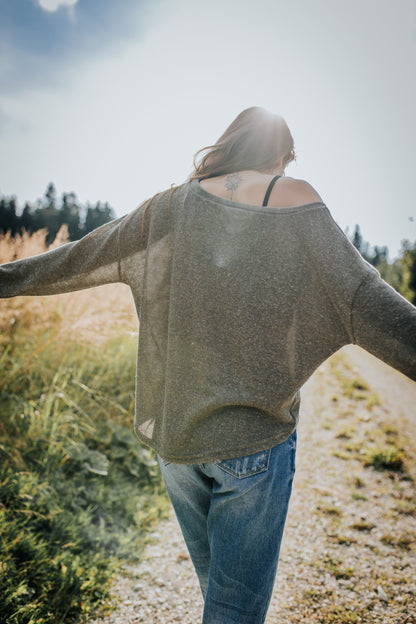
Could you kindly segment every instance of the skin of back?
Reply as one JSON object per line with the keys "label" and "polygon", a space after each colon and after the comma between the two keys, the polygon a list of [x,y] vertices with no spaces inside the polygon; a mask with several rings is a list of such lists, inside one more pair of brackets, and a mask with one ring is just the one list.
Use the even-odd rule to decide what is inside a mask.
{"label": "skin of back", "polygon": [[[268,186],[274,175],[253,171],[242,171],[203,180],[199,183],[203,189],[212,194],[238,202],[257,206],[261,206]],[[271,207],[291,207],[322,201],[321,197],[308,182],[290,177],[282,176],[274,185],[267,205]]]}

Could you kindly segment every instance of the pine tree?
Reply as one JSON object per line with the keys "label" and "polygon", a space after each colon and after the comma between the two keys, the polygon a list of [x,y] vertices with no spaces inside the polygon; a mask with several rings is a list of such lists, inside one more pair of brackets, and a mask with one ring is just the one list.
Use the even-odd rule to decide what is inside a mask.
{"label": "pine tree", "polygon": [[87,210],[83,231],[83,235],[84,235],[102,225],[106,223],[114,218],[114,214],[112,209],[107,202],[103,205],[100,201],[94,206],[88,205]]}
{"label": "pine tree", "polygon": [[22,214],[20,217],[20,233],[24,230],[27,232],[33,232],[34,223],[32,209],[31,205],[27,202],[24,207]]}
{"label": "pine tree", "polygon": [[71,241],[77,240],[81,237],[82,233],[80,221],[80,207],[77,202],[77,198],[74,192],[69,193],[64,193],[62,197],[62,204],[60,210],[59,219],[60,225],[67,224],[68,228],[69,237]]}
{"label": "pine tree", "polygon": [[12,236],[15,236],[18,230],[19,224],[19,220],[16,210],[17,206],[16,198],[14,197],[9,198],[3,197],[0,201],[0,232],[4,233],[10,231]]}

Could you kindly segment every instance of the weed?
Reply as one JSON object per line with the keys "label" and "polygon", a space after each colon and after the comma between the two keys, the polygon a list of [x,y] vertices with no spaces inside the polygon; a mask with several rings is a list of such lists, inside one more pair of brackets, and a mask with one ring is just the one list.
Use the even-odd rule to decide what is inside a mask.
{"label": "weed", "polygon": [[354,442],[344,443],[343,448],[347,451],[351,453],[357,454],[361,453],[362,445],[362,443],[358,441]]}
{"label": "weed", "polygon": [[410,534],[400,535],[398,536],[390,534],[384,534],[380,539],[383,544],[395,547],[398,547],[405,550],[411,550],[414,544],[416,544],[416,535],[411,533]]}
{"label": "weed", "polygon": [[332,605],[333,606],[324,607],[321,611],[321,617],[320,622],[324,622],[330,624],[355,624],[360,622],[361,620],[360,616],[356,613],[344,607]]}
{"label": "weed", "polygon": [[351,528],[355,530],[362,531],[371,531],[376,526],[372,523],[362,520],[360,521],[355,523],[351,525]]}
{"label": "weed", "polygon": [[369,386],[365,381],[360,378],[342,378],[341,380],[344,396],[352,400],[363,400],[367,398],[367,394],[363,393],[369,391]]}
{"label": "weed", "polygon": [[397,437],[399,434],[397,428],[389,423],[387,423],[381,426],[381,430],[389,437]]}
{"label": "weed", "polygon": [[318,508],[323,514],[331,516],[340,516],[343,514],[342,513],[337,507],[333,506],[328,506],[330,507],[318,507]]}
{"label": "weed", "polygon": [[383,447],[375,446],[364,449],[363,456],[363,465],[367,467],[372,467],[377,470],[388,470],[400,472],[404,471],[404,454],[403,450],[396,447],[395,444],[390,444]]}
{"label": "weed", "polygon": [[324,589],[314,588],[309,588],[311,589],[307,589],[303,590],[302,594],[304,599],[308,599],[317,600],[328,598],[332,596],[333,594],[333,590],[329,589],[323,590]]}
{"label": "weed", "polygon": [[342,429],[337,433],[335,437],[337,438],[344,439],[351,439],[356,431],[356,427],[350,426]]}
{"label": "weed", "polygon": [[366,403],[365,405],[368,410],[371,410],[373,407],[381,405],[381,401],[379,395],[375,393],[371,393],[366,399]]}
{"label": "weed", "polygon": [[352,495],[353,500],[357,500],[366,501],[367,499],[367,497],[361,494],[360,494],[353,492]]}
{"label": "weed", "polygon": [[345,545],[348,546],[352,544],[357,542],[357,540],[353,537],[340,534],[336,534],[334,535],[330,535],[330,538],[337,543],[341,545]]}
{"label": "weed", "polygon": [[396,505],[395,507],[395,511],[400,514],[410,516],[416,516],[416,501],[399,500]]}
{"label": "weed", "polygon": [[341,565],[342,563],[340,560],[330,557],[324,561],[324,566],[325,570],[337,579],[347,579],[351,578],[354,574],[354,569],[350,567],[345,567]]}
{"label": "weed", "polygon": [[351,455],[348,453],[344,451],[334,451],[332,454],[333,456],[343,460],[349,460],[351,459]]}

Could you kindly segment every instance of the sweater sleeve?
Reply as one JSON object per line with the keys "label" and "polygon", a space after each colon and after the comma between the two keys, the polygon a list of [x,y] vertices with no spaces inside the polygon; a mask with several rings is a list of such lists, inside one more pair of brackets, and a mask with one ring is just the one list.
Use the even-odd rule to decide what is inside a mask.
{"label": "sweater sleeve", "polygon": [[0,298],[6,298],[21,295],[51,295],[79,290],[116,282],[128,282],[125,269],[131,258],[139,253],[139,237],[142,212],[141,205],[136,210],[125,216],[107,223],[88,234],[78,241],[68,243],[50,251],[28,258],[0,265]]}
{"label": "sweater sleeve", "polygon": [[343,344],[352,343],[358,345],[414,380],[416,380],[416,308],[406,300],[382,279],[378,271],[364,259],[335,222],[326,206],[321,205],[320,209],[308,213],[307,230],[305,237],[305,246],[310,267],[319,278],[324,290],[321,301],[331,302],[332,308],[337,315],[345,329],[345,334],[342,338]]}
{"label": "sweater sleeve", "polygon": [[412,379],[416,381],[416,307],[411,304],[399,294],[380,277],[378,273],[372,271],[361,283],[356,292],[353,302],[351,319],[354,339],[354,343],[360,346]]}

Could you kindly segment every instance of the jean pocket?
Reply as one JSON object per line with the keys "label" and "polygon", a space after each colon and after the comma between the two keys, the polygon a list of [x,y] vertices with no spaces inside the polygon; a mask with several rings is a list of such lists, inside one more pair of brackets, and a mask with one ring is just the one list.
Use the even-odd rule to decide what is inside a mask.
{"label": "jean pocket", "polygon": [[267,449],[256,453],[236,458],[222,460],[214,462],[220,469],[239,479],[251,476],[264,472],[268,469],[271,451],[271,449]]}

